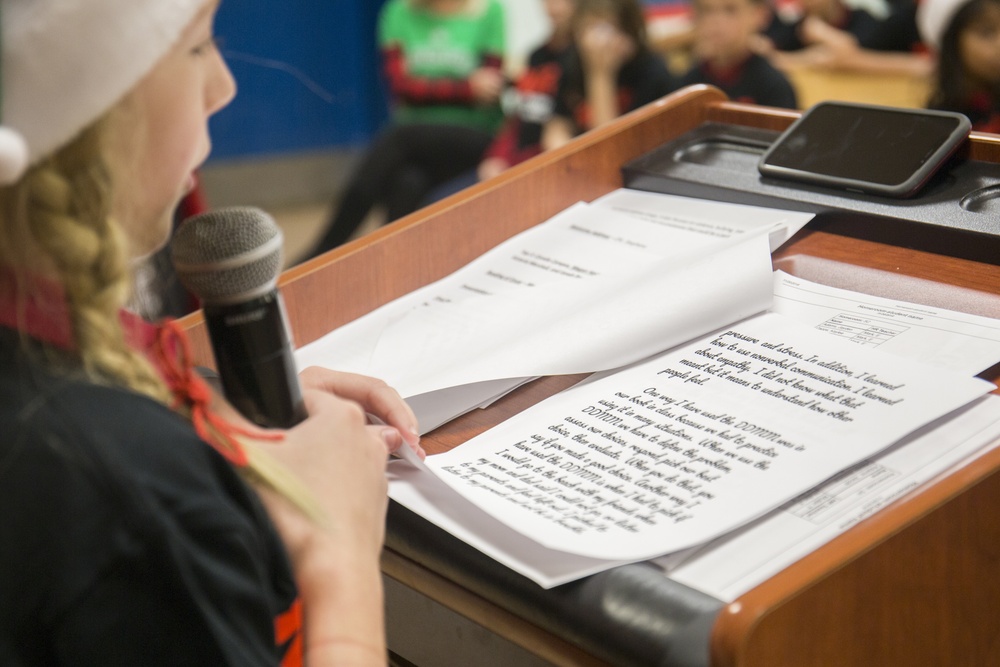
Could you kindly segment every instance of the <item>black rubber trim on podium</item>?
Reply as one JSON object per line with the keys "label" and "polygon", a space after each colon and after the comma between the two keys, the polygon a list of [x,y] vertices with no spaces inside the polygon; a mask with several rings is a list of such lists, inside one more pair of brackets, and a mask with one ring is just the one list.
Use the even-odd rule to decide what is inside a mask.
{"label": "black rubber trim on podium", "polygon": [[501,564],[395,502],[390,502],[386,543],[389,548],[474,592],[482,597],[614,665],[644,667],[703,667],[709,665],[709,635],[724,602],[670,580],[655,566],[643,563],[622,566],[547,590]]}
{"label": "black rubber trim on podium", "polygon": [[722,201],[816,213],[809,227],[848,236],[993,264],[1000,264],[1000,164],[955,157],[915,197],[907,199],[896,199],[762,177],[757,170],[757,160],[780,132],[719,123],[706,123],[622,166],[623,184],[629,188]]}

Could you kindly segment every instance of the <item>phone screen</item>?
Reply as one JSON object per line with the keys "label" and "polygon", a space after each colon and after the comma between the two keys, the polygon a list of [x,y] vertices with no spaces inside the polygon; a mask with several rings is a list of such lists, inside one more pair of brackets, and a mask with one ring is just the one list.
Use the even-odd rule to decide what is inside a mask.
{"label": "phone screen", "polygon": [[839,180],[874,185],[877,189],[886,191],[918,185],[914,180],[923,181],[948,156],[968,132],[968,120],[958,114],[929,112],[829,103],[824,103],[814,107],[778,139],[762,160],[761,173],[823,183],[826,176],[833,185]]}

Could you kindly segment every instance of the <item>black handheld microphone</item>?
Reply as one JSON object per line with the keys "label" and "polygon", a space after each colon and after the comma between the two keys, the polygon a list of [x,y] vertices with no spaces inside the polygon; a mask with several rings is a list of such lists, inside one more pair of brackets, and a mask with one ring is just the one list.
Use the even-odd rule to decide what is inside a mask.
{"label": "black handheld microphone", "polygon": [[176,231],[172,244],[172,256],[175,269],[182,283],[201,300],[216,363],[226,398],[246,417],[261,426],[288,428],[306,417],[282,298],[275,285],[282,266],[282,233],[275,221],[262,210],[246,207],[232,207],[212,211],[186,219]]}

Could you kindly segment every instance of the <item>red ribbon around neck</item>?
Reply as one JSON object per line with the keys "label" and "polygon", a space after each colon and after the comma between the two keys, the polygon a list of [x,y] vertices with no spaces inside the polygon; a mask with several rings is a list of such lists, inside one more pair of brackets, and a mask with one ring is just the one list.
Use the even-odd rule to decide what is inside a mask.
{"label": "red ribbon around neck", "polygon": [[[246,452],[236,437],[241,435],[257,439],[274,441],[283,439],[283,433],[241,427],[210,410],[212,393],[204,379],[195,372],[188,338],[176,322],[168,320],[158,327],[149,324],[133,313],[122,310],[120,320],[126,340],[131,347],[144,353],[166,382],[174,400],[173,409],[187,408],[196,433],[234,465],[242,467],[248,464]],[[77,348],[62,286],[56,282],[40,279],[31,279],[31,291],[20,291],[11,272],[0,269],[0,326],[20,331],[41,342],[68,350]]]}
{"label": "red ribbon around neck", "polygon": [[277,441],[283,439],[283,433],[244,428],[228,421],[210,409],[212,394],[205,380],[197,374],[191,361],[190,342],[175,321],[167,320],[156,329],[156,338],[149,350],[153,361],[163,376],[174,398],[174,409],[184,406],[189,410],[192,423],[199,436],[214,447],[235,466],[244,467],[248,462],[246,452],[235,436],[241,435],[258,439]]}

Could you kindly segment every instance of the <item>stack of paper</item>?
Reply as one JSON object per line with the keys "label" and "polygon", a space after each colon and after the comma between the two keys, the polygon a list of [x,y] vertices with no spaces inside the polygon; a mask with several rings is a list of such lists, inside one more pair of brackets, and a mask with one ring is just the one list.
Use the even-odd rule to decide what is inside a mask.
{"label": "stack of paper", "polygon": [[[428,458],[426,464],[394,463],[391,496],[546,588],[617,564],[641,560],[702,545],[768,513],[847,468],[876,456],[908,435],[989,393],[995,386],[977,378],[871,350],[775,314],[764,314],[741,322],[659,356],[564,391],[445,454]],[[974,433],[989,427],[992,439],[1000,435],[1000,412],[994,400],[969,413]],[[474,516],[482,511],[509,528],[504,532]],[[946,428],[933,437],[955,438],[967,424],[954,431]],[[967,443],[974,451],[990,440]]]}
{"label": "stack of paper", "polygon": [[[511,240],[451,276],[360,319],[299,352],[299,361],[382,376],[437,423],[490,400],[531,376],[605,370],[443,455],[391,464],[391,497],[547,588],[622,563],[653,558],[676,579],[722,598],[731,598],[907,490],[990,445],[1000,437],[998,400],[981,398],[995,386],[971,376],[1000,360],[1000,327],[995,321],[828,288],[770,270],[770,252],[809,220],[801,214],[622,190],[589,205],[578,205]],[[714,565],[744,554],[743,567],[726,566],[728,579],[721,580]],[[760,541],[754,532],[765,530],[771,549],[746,550]]]}

